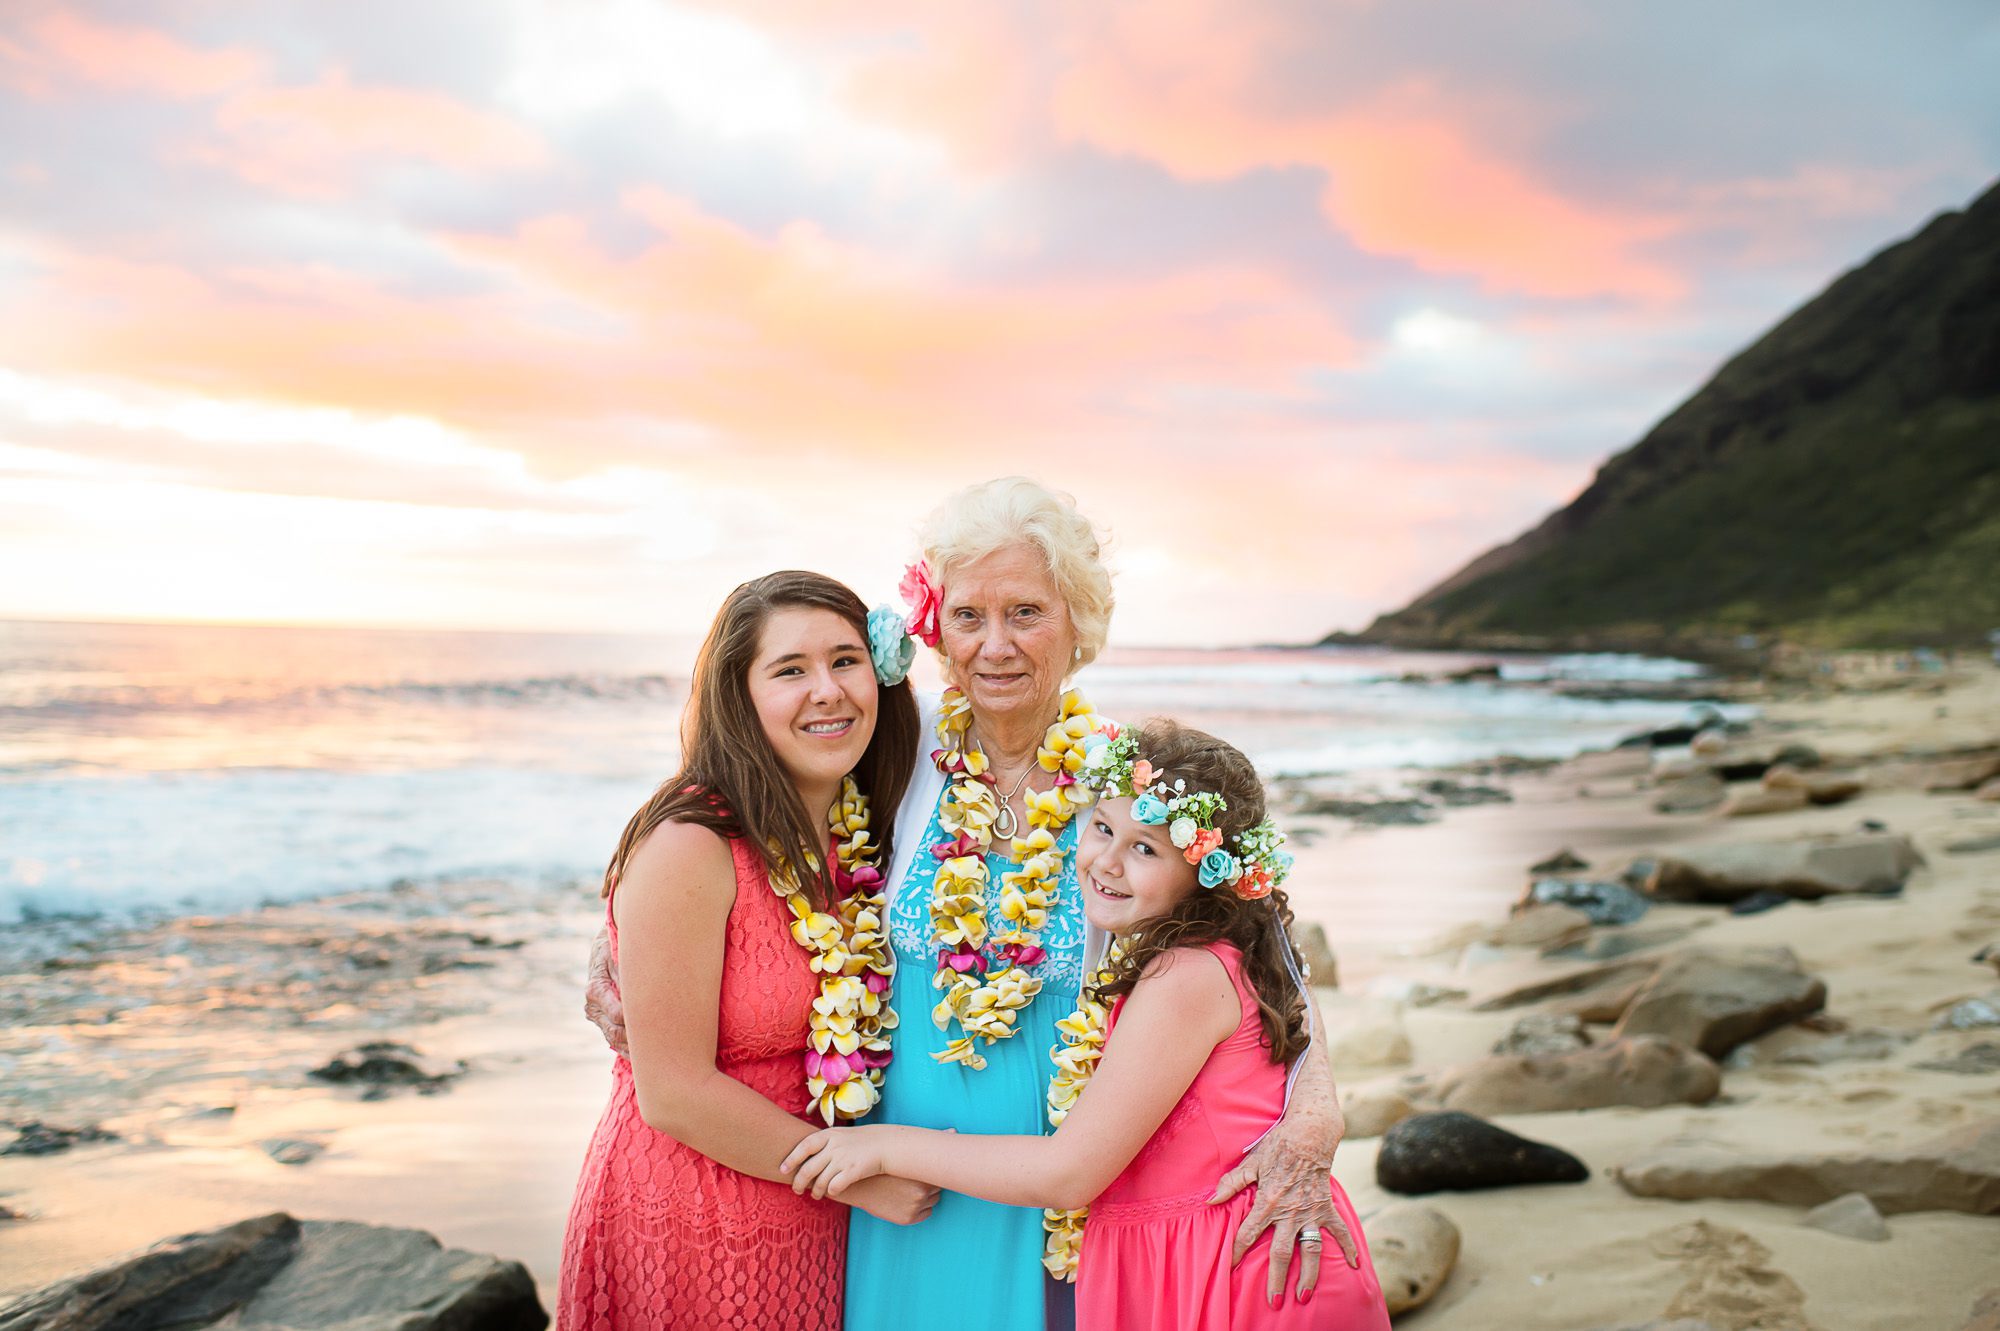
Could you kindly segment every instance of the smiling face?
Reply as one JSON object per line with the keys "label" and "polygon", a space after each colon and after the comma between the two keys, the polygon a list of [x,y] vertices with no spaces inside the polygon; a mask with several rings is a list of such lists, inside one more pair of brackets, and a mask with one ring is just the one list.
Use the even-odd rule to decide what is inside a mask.
{"label": "smiling face", "polygon": [[1200,889],[1196,869],[1171,842],[1166,824],[1147,825],[1132,818],[1132,797],[1103,798],[1085,814],[1076,852],[1079,888],[1082,893],[1084,913],[1089,922],[1113,934],[1129,934],[1143,921],[1167,915],[1193,892]]}
{"label": "smiling face", "polygon": [[997,721],[1010,716],[1053,717],[1077,644],[1068,609],[1038,549],[1022,542],[952,569],[943,588],[940,644],[951,680],[968,696],[976,714]]}
{"label": "smiling face", "polygon": [[827,609],[794,607],[774,611],[764,624],[748,675],[748,690],[766,740],[802,794],[835,785],[859,762],[873,735],[877,716],[877,684],[863,634],[841,615]]}

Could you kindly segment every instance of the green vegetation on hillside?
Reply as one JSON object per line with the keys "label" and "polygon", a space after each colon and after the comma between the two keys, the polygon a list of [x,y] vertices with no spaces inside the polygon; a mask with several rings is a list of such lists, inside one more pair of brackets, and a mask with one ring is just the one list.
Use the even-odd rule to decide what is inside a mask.
{"label": "green vegetation on hillside", "polygon": [[1972,642],[2000,624],[2000,188],[1962,212],[1949,214],[1845,276],[1737,357],[1634,447],[1608,461],[1585,494],[1516,542],[1488,554],[1405,609],[1378,620],[1364,636],[1392,641],[1465,642],[1494,639],[1691,641],[1755,631],[1826,646]]}

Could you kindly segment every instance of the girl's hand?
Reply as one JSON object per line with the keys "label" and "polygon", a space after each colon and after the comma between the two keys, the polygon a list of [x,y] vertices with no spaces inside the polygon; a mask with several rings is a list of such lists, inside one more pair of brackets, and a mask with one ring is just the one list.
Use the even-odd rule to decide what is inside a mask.
{"label": "girl's hand", "polygon": [[834,1200],[853,1206],[885,1222],[902,1225],[913,1225],[927,1219],[938,1201],[940,1191],[935,1187],[895,1175],[883,1174],[859,1182],[834,1195]]}
{"label": "girl's hand", "polygon": [[821,1129],[801,1140],[779,1167],[782,1174],[794,1174],[793,1191],[803,1195],[809,1188],[814,1198],[823,1198],[830,1192],[840,1192],[852,1184],[885,1173],[880,1127],[864,1127]]}

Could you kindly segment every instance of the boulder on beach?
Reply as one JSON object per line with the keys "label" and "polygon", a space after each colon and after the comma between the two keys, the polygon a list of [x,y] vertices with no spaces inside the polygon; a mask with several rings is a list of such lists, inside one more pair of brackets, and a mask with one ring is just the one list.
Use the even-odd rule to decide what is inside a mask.
{"label": "boulder on beach", "polygon": [[1316,922],[1299,922],[1294,924],[1292,931],[1301,962],[1306,967],[1308,982],[1317,987],[1338,988],[1338,970],[1336,961],[1323,926]]}
{"label": "boulder on beach", "polygon": [[1968,1046],[1950,1057],[1921,1061],[1911,1065],[1918,1069],[1947,1072],[1952,1074],[1982,1076],[2000,1072],[2000,1043],[1980,1042]]}
{"label": "boulder on beach", "polygon": [[1331,1034],[1329,1052],[1331,1060],[1336,1066],[1391,1067],[1407,1065],[1411,1061],[1412,1049],[1402,1022],[1395,1012],[1375,1010],[1361,1013],[1353,1020],[1344,1022]]}
{"label": "boulder on beach", "polygon": [[1916,775],[1916,785],[1930,793],[1952,793],[1978,790],[1993,778],[2000,777],[2000,748],[1986,748],[1936,760],[1919,769]]}
{"label": "boulder on beach", "polygon": [[1581,966],[1501,989],[1483,996],[1472,1008],[1476,1011],[1498,1011],[1559,998],[1575,998],[1588,995],[1623,994],[1628,998],[1657,968],[1662,958],[1622,960]]}
{"label": "boulder on beach", "polygon": [[1564,906],[1582,913],[1590,924],[1600,926],[1619,926],[1633,923],[1644,915],[1651,905],[1647,898],[1622,882],[1575,879],[1556,877],[1538,877],[1531,882],[1523,898],[1524,903]]}
{"label": "boulder on beach", "polygon": [[2000,1215],[2000,1118],[1975,1124],[1902,1150],[1867,1150],[1850,1153],[1748,1151],[1707,1144],[1680,1143],[1666,1146],[1613,1168],[1610,1173],[1630,1194],[1690,1201],[1712,1198],[1759,1200],[1794,1206],[1816,1206],[1851,1192],[1863,1192],[1884,1215],[1933,1210]]}
{"label": "boulder on beach", "polygon": [[140,1254],[44,1288],[0,1308],[0,1331],[190,1331],[213,1326],[356,1330],[394,1327],[398,1331],[540,1331],[549,1324],[530,1276],[521,1263],[448,1248],[423,1231],[330,1221],[302,1221],[276,1212],[213,1230],[166,1240]]}
{"label": "boulder on beach", "polygon": [[1345,1127],[1344,1139],[1357,1140],[1382,1136],[1391,1127],[1418,1112],[1417,1108],[1401,1090],[1394,1077],[1347,1086],[1340,1091],[1340,1100]]}
{"label": "boulder on beach", "polygon": [[1932,1029],[1967,1031],[2000,1027],[2000,990],[1986,995],[1967,999],[1950,1005],[1933,1020]]}
{"label": "boulder on beach", "polygon": [[316,1079],[336,1084],[357,1085],[367,1088],[363,1098],[379,1098],[392,1088],[407,1087],[426,1095],[442,1089],[467,1069],[463,1061],[448,1066],[429,1063],[421,1053],[408,1045],[386,1041],[374,1041],[339,1055],[307,1075]]}
{"label": "boulder on beach", "polygon": [[1364,1230],[1372,1262],[1391,1317],[1425,1304],[1437,1293],[1455,1266],[1460,1250],[1460,1234],[1455,1224],[1439,1209],[1418,1203],[1403,1202],[1386,1206],[1365,1221]]}
{"label": "boulder on beach", "polygon": [[1823,1009],[1827,991],[1824,982],[1803,972],[1795,955],[1785,948],[1726,951],[1696,948],[1674,954],[1641,986],[1614,1029],[1614,1037],[1659,1035],[1715,1058],[1721,1058],[1742,1043]]}
{"label": "boulder on beach", "polygon": [[1441,1191],[1465,1191],[1534,1184],[1582,1182],[1588,1178],[1588,1169],[1580,1160],[1557,1147],[1524,1138],[1468,1113],[1448,1111],[1417,1115],[1393,1126],[1384,1137],[1376,1159],[1377,1183],[1387,1190],[1413,1196]]}
{"label": "boulder on beach", "polygon": [[1726,784],[1711,772],[1705,770],[1670,780],[1660,786],[1653,801],[1653,807],[1656,812],[1674,814],[1706,812],[1721,805],[1727,796]]}
{"label": "boulder on beach", "polygon": [[1490,946],[1528,948],[1539,950],[1566,946],[1588,936],[1593,923],[1589,915],[1570,906],[1547,903],[1539,903],[1526,906],[1486,932],[1481,941]]}
{"label": "boulder on beach", "polygon": [[1692,1049],[1655,1035],[1611,1040],[1561,1053],[1495,1054],[1403,1078],[1398,1088],[1417,1107],[1456,1110],[1485,1115],[1571,1111],[1618,1106],[1651,1108],[1674,1104],[1706,1104],[1718,1094],[1722,1078],[1716,1062]]}
{"label": "boulder on beach", "polygon": [[1494,1045],[1492,1052],[1497,1055],[1565,1054],[1587,1047],[1592,1043],[1580,1018],[1570,1014],[1554,1013],[1530,1013],[1518,1019],[1508,1033]]}
{"label": "boulder on beach", "polygon": [[1735,794],[1728,798],[1717,811],[1721,817],[1745,817],[1797,811],[1810,806],[1810,800],[1804,790],[1795,788],[1761,788]]}
{"label": "boulder on beach", "polygon": [[1568,847],[1564,847],[1553,855],[1531,866],[1528,872],[1532,875],[1558,874],[1589,869],[1589,864]]}
{"label": "boulder on beach", "polygon": [[1970,1319],[1960,1331],[2000,1331],[2000,1287],[1988,1291],[1975,1302],[1971,1310]]}
{"label": "boulder on beach", "polygon": [[1856,798],[1864,790],[1864,781],[1852,776],[1808,772],[1789,764],[1778,764],[1767,770],[1761,781],[1766,791],[1795,790],[1803,793],[1811,804],[1819,806],[1837,805]]}
{"label": "boulder on beach", "polygon": [[2000,802],[2000,776],[1988,780],[1977,787],[1973,794],[1975,799],[1988,802]]}
{"label": "boulder on beach", "polygon": [[1811,899],[1850,893],[1891,893],[1900,891],[1913,870],[1924,862],[1907,836],[1882,833],[1855,833],[1785,841],[1741,843],[1681,849],[1658,857],[1644,888],[1656,900],[1727,904],[1762,890],[1777,891],[1796,898]]}
{"label": "boulder on beach", "polygon": [[2000,850],[2000,833],[1990,833],[1986,835],[1959,839],[1946,843],[1944,849],[1947,854],[1959,855],[1966,854],[1981,854],[1992,851]]}
{"label": "boulder on beach", "polygon": [[29,1121],[16,1124],[17,1134],[15,1140],[0,1150],[0,1155],[42,1156],[66,1151],[78,1145],[122,1140],[116,1133],[93,1124],[75,1128],[62,1127],[38,1121]]}
{"label": "boulder on beach", "polygon": [[2000,975],[2000,943],[1986,945],[1973,954],[1971,960],[1976,964],[1982,964],[1990,966],[1996,973]]}

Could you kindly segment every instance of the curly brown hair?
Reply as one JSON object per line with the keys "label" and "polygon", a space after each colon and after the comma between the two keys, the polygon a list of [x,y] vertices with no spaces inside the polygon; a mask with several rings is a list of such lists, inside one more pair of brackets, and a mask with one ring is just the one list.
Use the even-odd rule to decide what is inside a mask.
{"label": "curly brown hair", "polygon": [[[1166,915],[1143,921],[1126,940],[1125,951],[1110,980],[1094,987],[1105,1003],[1131,991],[1152,961],[1173,949],[1226,941],[1237,948],[1259,1009],[1263,1040],[1275,1063],[1290,1063],[1311,1041],[1304,999],[1291,974],[1297,960],[1291,942],[1292,913],[1284,890],[1275,887],[1265,899],[1244,900],[1226,888],[1195,890]],[[1139,753],[1163,779],[1185,781],[1190,791],[1211,791],[1221,795],[1227,806],[1214,821],[1226,844],[1266,818],[1265,791],[1248,757],[1224,740],[1168,719],[1152,719],[1134,729]]]}

